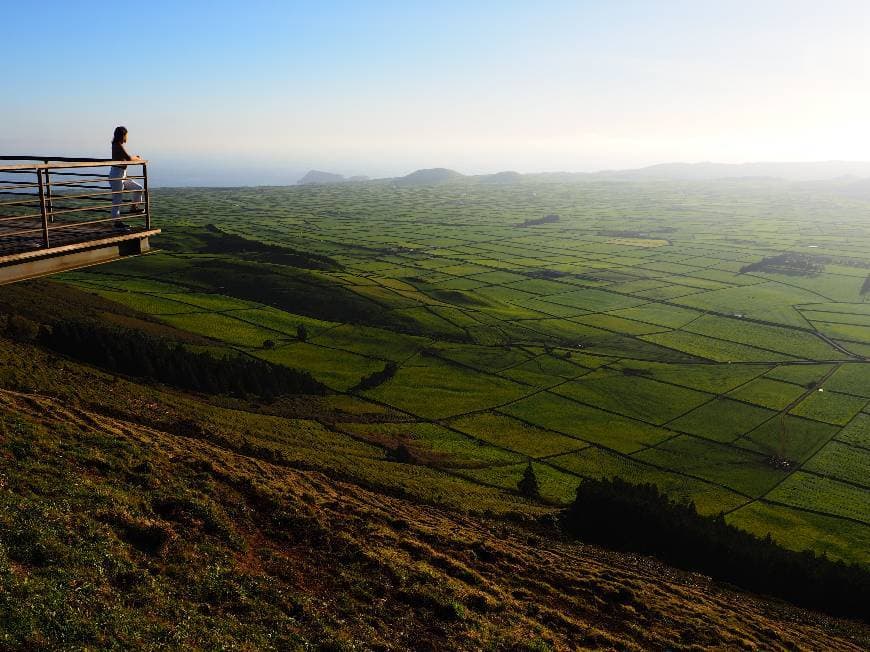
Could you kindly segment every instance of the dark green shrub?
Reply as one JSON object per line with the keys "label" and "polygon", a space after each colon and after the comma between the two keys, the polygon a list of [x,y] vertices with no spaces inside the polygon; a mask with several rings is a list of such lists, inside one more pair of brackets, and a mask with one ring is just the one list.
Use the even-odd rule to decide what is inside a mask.
{"label": "dark green shrub", "polygon": [[540,487],[531,462],[529,462],[524,472],[523,476],[518,482],[517,487],[519,492],[524,496],[531,498],[540,498]]}
{"label": "dark green shrub", "polygon": [[562,513],[561,524],[563,531],[588,541],[600,543],[612,548],[653,555],[672,565],[702,572],[753,591],[777,596],[803,606],[842,616],[870,620],[867,606],[870,602],[870,571],[857,564],[848,565],[808,551],[796,552],[781,547],[768,536],[763,539],[727,524],[722,514],[716,517],[698,515],[694,504],[673,501],[652,484],[632,484],[617,478],[610,480],[584,480],[578,487],[575,501]]}

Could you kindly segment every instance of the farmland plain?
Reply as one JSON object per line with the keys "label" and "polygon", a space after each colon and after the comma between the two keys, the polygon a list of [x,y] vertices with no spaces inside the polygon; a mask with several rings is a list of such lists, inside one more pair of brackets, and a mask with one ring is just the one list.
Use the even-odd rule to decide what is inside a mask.
{"label": "farmland plain", "polygon": [[[154,190],[154,216],[165,232],[153,243],[163,250],[117,264],[61,275],[60,280],[143,312],[178,329],[211,339],[214,352],[230,351],[309,371],[334,392],[393,416],[386,422],[344,422],[340,430],[382,450],[386,460],[402,445],[410,464],[423,464],[446,478],[498,490],[515,503],[516,482],[531,460],[547,501],[568,504],[581,477],[617,476],[656,484],[672,495],[695,501],[702,513],[723,513],[728,521],[797,549],[811,548],[835,558],[870,563],[870,388],[870,295],[861,291],[870,271],[870,204],[771,181],[665,183],[524,181],[498,186],[466,180],[437,186],[403,186],[382,182],[296,187]],[[814,265],[784,269],[775,262],[786,251]],[[231,236],[236,248],[208,244]],[[559,216],[544,223],[523,225],[545,216]]]}

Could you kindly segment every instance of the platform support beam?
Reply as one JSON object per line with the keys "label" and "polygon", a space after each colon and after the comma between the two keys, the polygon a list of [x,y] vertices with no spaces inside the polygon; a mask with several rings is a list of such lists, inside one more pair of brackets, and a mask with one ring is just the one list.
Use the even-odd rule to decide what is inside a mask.
{"label": "platform support beam", "polygon": [[101,246],[73,250],[58,254],[25,259],[0,266],[0,285],[96,265],[146,253],[151,249],[148,237],[137,237],[135,238],[106,243]]}

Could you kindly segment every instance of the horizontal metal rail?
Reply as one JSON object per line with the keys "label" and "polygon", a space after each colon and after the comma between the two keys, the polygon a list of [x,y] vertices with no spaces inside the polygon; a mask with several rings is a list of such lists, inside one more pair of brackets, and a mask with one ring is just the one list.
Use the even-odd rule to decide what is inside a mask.
{"label": "horizontal metal rail", "polygon": [[[4,207],[8,206],[21,205],[30,205],[34,203],[34,199],[28,199],[26,200],[0,201],[0,206]],[[40,196],[36,193],[28,195],[32,197],[36,197],[38,202],[38,196]],[[18,196],[20,196],[24,193],[14,193]]]}
{"label": "horizontal metal rail", "polygon": [[23,170],[46,169],[52,170],[57,169],[96,168],[97,167],[125,167],[133,165],[138,165],[147,164],[147,160],[105,160],[99,163],[89,162],[49,163],[30,164],[0,165],[0,172]]}
{"label": "horizontal metal rail", "polygon": [[[86,241],[89,234],[95,239],[105,238],[108,223],[115,222],[117,227],[151,230],[150,202],[147,173],[148,160],[115,160],[109,159],[54,157],[24,155],[20,156],[0,156],[0,253],[17,247],[53,249],[52,234],[61,239],[54,246]],[[140,188],[123,188],[123,181],[136,181]],[[132,227],[125,224],[141,221],[143,227]],[[115,167],[124,169],[124,176],[117,176]],[[127,175],[128,170],[142,173]],[[128,207],[132,210],[122,213],[121,209]],[[41,232],[42,238],[33,237]]]}
{"label": "horizontal metal rail", "polygon": [[41,161],[46,163],[51,162],[68,162],[75,163],[84,162],[103,163],[111,160],[111,159],[88,157],[65,157],[47,156],[25,155],[15,156],[17,155],[1,155],[0,161]]}
{"label": "horizontal metal rail", "polygon": [[[37,213],[23,215],[9,216],[5,216],[2,218],[4,221],[19,220],[32,219],[37,218],[41,218],[41,212]],[[0,236],[5,235],[0,232]]]}

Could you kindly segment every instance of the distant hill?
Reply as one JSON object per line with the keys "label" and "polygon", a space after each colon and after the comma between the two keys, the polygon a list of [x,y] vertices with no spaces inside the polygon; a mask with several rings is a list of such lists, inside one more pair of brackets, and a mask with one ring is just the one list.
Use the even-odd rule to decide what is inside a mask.
{"label": "distant hill", "polygon": [[522,181],[523,175],[515,171],[504,171],[493,174],[479,176],[480,183],[495,184],[510,184]]}
{"label": "distant hill", "polygon": [[342,183],[349,180],[343,175],[317,170],[311,170],[297,182],[299,185],[314,184],[327,184]]}
{"label": "distant hill", "polygon": [[464,175],[454,170],[443,168],[432,168],[428,169],[419,169],[405,176],[394,179],[394,182],[400,185],[435,185],[449,182],[464,178]]}
{"label": "distant hill", "polygon": [[665,163],[637,169],[604,171],[595,174],[599,176],[633,179],[665,178],[669,179],[708,180],[730,178],[777,178],[792,181],[809,181],[831,179],[847,176],[862,177],[870,177],[870,162],[828,161],[824,162],[761,162],[737,164],[728,164],[707,162],[695,163]]}
{"label": "distant hill", "polygon": [[[836,192],[863,197],[867,194],[863,179],[870,179],[870,162],[826,161],[822,162],[759,162],[736,164],[707,162],[693,163],[678,162],[658,164],[640,168],[619,170],[604,170],[596,172],[554,172],[523,174],[516,171],[501,171],[496,173],[467,176],[450,168],[433,168],[419,169],[407,175],[388,180],[397,185],[437,185],[463,180],[474,183],[497,185],[519,184],[522,180],[568,183],[587,180],[604,179],[631,181],[664,180],[710,181],[721,179],[776,179],[793,182],[855,182],[855,187],[847,191],[841,186]],[[312,184],[328,184],[370,181],[369,177],[363,176],[346,177],[342,175],[318,170],[311,170],[297,182],[301,185]]]}

